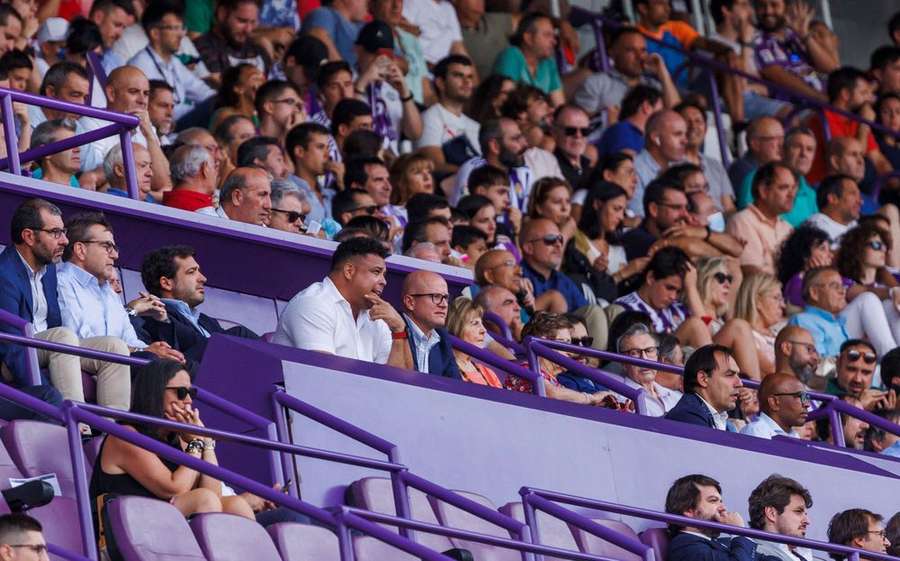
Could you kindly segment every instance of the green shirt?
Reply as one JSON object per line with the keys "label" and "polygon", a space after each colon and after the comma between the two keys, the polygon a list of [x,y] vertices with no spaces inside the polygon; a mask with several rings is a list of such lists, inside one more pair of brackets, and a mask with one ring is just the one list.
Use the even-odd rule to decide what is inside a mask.
{"label": "green shirt", "polygon": [[215,0],[191,0],[185,3],[184,23],[187,31],[205,34],[211,29],[215,5]]}
{"label": "green shirt", "polygon": [[543,59],[538,64],[534,76],[530,72],[523,53],[518,47],[509,46],[499,54],[494,64],[494,73],[506,76],[515,81],[533,86],[548,94],[561,89],[561,81],[558,69],[555,61],[552,57]]}
{"label": "green shirt", "polygon": [[[799,176],[798,183],[798,188],[794,204],[791,211],[780,216],[794,228],[795,228],[807,220],[807,218],[818,211],[816,200],[816,192],[808,183],[804,176]],[[739,188],[737,195],[737,204],[738,208],[744,208],[753,202],[752,189],[752,184],[756,173],[756,169],[746,176]]]}

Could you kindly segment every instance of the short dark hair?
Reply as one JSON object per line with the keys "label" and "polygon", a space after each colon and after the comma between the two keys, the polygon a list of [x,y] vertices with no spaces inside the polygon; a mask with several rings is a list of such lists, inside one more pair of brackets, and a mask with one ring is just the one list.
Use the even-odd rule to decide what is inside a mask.
{"label": "short dark hair", "polygon": [[619,119],[623,120],[635,115],[643,104],[646,103],[653,105],[662,99],[662,93],[656,87],[640,84],[635,86],[627,93],[622,101]]}
{"label": "short dark hair", "polygon": [[338,102],[332,113],[331,131],[333,135],[337,135],[339,125],[348,125],[352,123],[354,119],[361,116],[372,115],[371,107],[367,103],[357,99],[351,98],[347,98]]}
{"label": "short dark hair", "polygon": [[294,91],[299,97],[299,93],[293,84],[285,80],[269,80],[260,86],[256,93],[254,100],[254,106],[257,114],[261,114],[264,104],[269,101],[282,95],[285,90],[290,89]]}
{"label": "short dark hair", "polygon": [[336,271],[347,261],[355,257],[373,254],[386,259],[389,255],[388,251],[381,242],[372,238],[353,238],[339,244],[332,257],[331,270]]}
{"label": "short dark hair", "polygon": [[240,114],[232,114],[222,120],[214,130],[213,135],[216,140],[229,144],[234,140],[234,137],[231,130],[234,125],[243,120],[249,121],[252,125],[252,120],[247,116]]}
{"label": "short dark hair", "polygon": [[878,353],[873,344],[866,340],[857,338],[846,339],[840,346],[839,349],[839,355],[843,353],[847,349],[854,346],[864,346],[868,348],[877,356]]}
{"label": "short dark hair", "polygon": [[23,230],[28,229],[37,230],[45,227],[41,219],[40,212],[43,209],[56,216],[61,216],[62,214],[59,208],[51,202],[38,198],[33,198],[25,201],[17,207],[11,219],[10,226],[11,238],[14,244],[19,244],[23,242],[22,234]]}
{"label": "short dark hair", "polygon": [[88,237],[87,230],[93,226],[98,225],[112,232],[112,225],[101,212],[87,212],[75,215],[66,221],[68,244],[64,251],[63,260],[68,261],[71,259],[75,243],[87,241]]}
{"label": "short dark hair", "polygon": [[870,70],[882,70],[900,58],[900,47],[893,45],[885,45],[876,49],[870,56]]}
{"label": "short dark hair", "polygon": [[493,206],[491,200],[484,196],[475,194],[476,195],[468,195],[460,199],[455,208],[462,213],[467,219],[471,219],[483,208],[489,206]]}
{"label": "short dark hair", "polygon": [[97,24],[90,20],[79,17],[70,23],[69,32],[66,38],[65,43],[66,52],[69,54],[81,55],[92,51],[98,47],[102,47],[103,41],[101,33]]}
{"label": "short dark hair", "polygon": [[690,258],[684,251],[677,247],[670,246],[661,249],[655,253],[648,263],[645,270],[645,280],[647,274],[652,273],[655,280],[660,280],[672,276],[676,276],[683,277],[689,268]]}
{"label": "short dark hair", "polygon": [[330,79],[336,74],[340,72],[345,72],[350,73],[352,78],[353,73],[351,67],[346,61],[341,60],[339,61],[331,61],[324,64],[318,70],[316,78],[316,84],[319,90],[323,89]]}
{"label": "short dark hair", "polygon": [[[700,487],[713,487],[721,494],[721,486],[717,480],[702,474],[690,474],[677,479],[668,490],[665,502],[665,509],[667,513],[683,516],[686,511],[697,508],[700,497]],[[673,536],[682,529],[680,525],[669,524],[669,532]]]}
{"label": "short dark hair", "polygon": [[401,249],[404,253],[410,249],[414,243],[422,243],[427,241],[427,230],[429,226],[436,225],[442,225],[447,227],[451,227],[450,223],[446,218],[438,216],[428,218],[410,223],[406,226],[403,235]]}
{"label": "short dark hair", "polygon": [[318,38],[312,35],[306,34],[298,37],[290,43],[285,52],[283,58],[285,61],[289,58],[293,58],[295,62],[303,69],[305,78],[308,82],[315,83],[321,68],[327,63],[328,53],[326,45]]}
{"label": "short dark hair", "polygon": [[723,7],[725,8],[732,9],[735,0],[711,0],[709,6],[709,12],[716,25],[720,25],[725,22],[725,17],[722,11]]}
{"label": "short dark hair", "polygon": [[475,193],[475,190],[480,187],[488,188],[494,185],[502,184],[509,185],[509,179],[506,173],[502,170],[489,164],[485,164],[471,172],[467,181],[468,193]]}
{"label": "short dark hair", "polygon": [[[830,520],[827,531],[828,542],[843,545],[849,545],[855,539],[867,535],[870,521],[881,522],[882,516],[866,509],[856,508],[846,510],[835,514]],[[844,559],[845,555],[830,552],[830,556],[837,561]]]}
{"label": "short dark hair", "polygon": [[141,25],[148,35],[150,30],[160,25],[164,17],[170,14],[174,15],[184,21],[184,7],[181,1],[175,0],[155,0],[152,2],[148,2],[141,18]]}
{"label": "short dark hair", "polygon": [[39,94],[43,96],[47,96],[47,88],[52,86],[57,93],[67,80],[69,75],[73,73],[86,80],[89,80],[88,74],[82,66],[72,62],[66,61],[61,61],[52,65],[45,74],[39,89]]}
{"label": "short dark hair", "polygon": [[855,180],[848,176],[843,174],[834,174],[824,178],[817,189],[816,196],[817,207],[821,210],[828,207],[828,196],[832,195],[839,199],[843,196],[844,181],[848,180],[855,183]]}
{"label": "short dark hair", "polygon": [[141,279],[146,289],[153,295],[160,297],[162,288],[159,281],[160,277],[174,278],[178,269],[175,258],[184,259],[195,256],[195,251],[192,247],[185,245],[173,245],[162,247],[145,255],[141,267]]}
{"label": "short dark hair", "polygon": [[0,26],[6,26],[10,16],[17,18],[24,27],[24,20],[22,16],[18,11],[13,8],[11,4],[0,4]]}
{"label": "short dark hair", "polygon": [[760,196],[760,189],[763,185],[770,186],[773,184],[777,177],[778,170],[783,168],[794,174],[787,165],[781,162],[770,162],[761,166],[757,169],[751,185],[751,192],[754,200],[758,200]]}
{"label": "short dark hair", "polygon": [[408,220],[412,222],[423,220],[434,210],[451,207],[445,197],[439,195],[426,193],[417,193],[408,200],[406,205]]}
{"label": "short dark hair", "polygon": [[509,39],[509,43],[514,46],[519,47],[522,45],[525,34],[533,31],[533,29],[537,21],[542,20],[548,20],[552,22],[552,19],[546,14],[538,11],[528,13],[521,18],[513,34]]}
{"label": "short dark hair", "polygon": [[887,554],[896,557],[900,554],[900,512],[893,515],[889,520],[885,528],[886,536],[891,543],[891,546],[887,549]]}
{"label": "short dark hair", "polygon": [[830,104],[835,101],[842,91],[847,90],[852,90],[858,81],[867,77],[864,72],[854,67],[845,66],[833,71],[828,75],[826,90]]}
{"label": "short dark hair", "polygon": [[684,192],[680,186],[674,182],[661,177],[653,180],[646,186],[642,200],[645,216],[649,216],[649,204],[652,203],[659,205],[664,199],[665,191],[670,190]]}
{"label": "short dark hair", "polygon": [[718,365],[716,354],[722,354],[733,358],[733,351],[729,348],[721,345],[713,344],[700,347],[693,352],[685,364],[683,374],[683,385],[685,393],[693,393],[698,384],[697,381],[699,372],[703,371],[710,375],[714,372]]}
{"label": "short dark hair", "polygon": [[435,79],[440,78],[446,79],[449,69],[449,65],[456,64],[467,66],[472,66],[473,64],[472,60],[467,56],[458,54],[451,54],[438,61],[433,70],[433,75]]}
{"label": "short dark hair", "polygon": [[888,33],[891,37],[895,32],[900,31],[900,10],[892,16],[888,22],[887,27]]}
{"label": "short dark hair", "polygon": [[306,149],[314,134],[329,136],[329,132],[327,128],[318,123],[312,122],[304,122],[292,128],[288,133],[285,140],[285,148],[288,158],[293,160],[295,148],[300,147]]}
{"label": "short dark hair", "polygon": [[375,157],[360,157],[353,158],[346,162],[345,169],[344,183],[346,187],[351,187],[354,185],[360,185],[364,186],[368,180],[368,175],[367,166],[371,166],[375,165],[387,168],[387,164],[379,158]]}
{"label": "short dark hair", "polygon": [[343,145],[343,155],[346,160],[351,160],[357,158],[376,158],[380,152],[384,145],[384,137],[375,131],[366,129],[358,129],[351,132],[345,139]]}
{"label": "short dark hair", "polygon": [[116,8],[120,8],[128,15],[132,17],[136,16],[134,9],[133,3],[127,0],[95,0],[91,6],[89,13],[89,17],[100,11],[104,12],[104,14],[108,14]]}
{"label": "short dark hair", "polygon": [[158,91],[163,90],[167,91],[174,94],[174,87],[166,82],[162,80],[157,80],[149,80],[149,84],[150,90],[149,97],[154,97]]}
{"label": "short dark hair", "polygon": [[[184,365],[173,360],[165,359],[156,359],[146,365],[138,367],[132,367],[132,400],[130,412],[157,418],[164,418],[164,395],[169,382],[179,372],[185,369],[190,375],[190,370]],[[147,425],[136,421],[132,426],[144,435],[160,439],[160,429],[154,425]]]}
{"label": "short dark hair", "polygon": [[760,483],[751,493],[748,499],[750,520],[749,524],[751,528],[763,529],[765,525],[765,508],[774,507],[778,513],[782,514],[794,495],[799,496],[803,499],[806,508],[810,508],[813,503],[811,495],[808,490],[795,480],[776,474],[772,474]]}
{"label": "short dark hair", "polygon": [[11,71],[22,68],[33,70],[34,67],[29,57],[24,51],[17,49],[12,49],[0,56],[0,73],[6,74],[8,75]]}
{"label": "short dark hair", "polygon": [[368,236],[382,242],[389,242],[390,226],[383,220],[375,216],[361,215],[352,218],[346,225],[347,229],[365,232]]}
{"label": "short dark hair", "polygon": [[340,222],[340,218],[343,213],[352,211],[356,206],[355,197],[361,195],[368,195],[368,192],[362,189],[354,188],[349,188],[340,191],[333,197],[331,202],[332,208],[332,215],[336,221]]}
{"label": "short dark hair", "polygon": [[24,513],[12,513],[0,516],[0,544],[6,544],[12,534],[24,532],[43,532],[42,526],[38,520]]}
{"label": "short dark hair", "polygon": [[464,249],[468,248],[471,244],[479,240],[483,240],[487,243],[487,235],[476,227],[465,225],[458,225],[453,227],[451,239],[451,247],[460,247]]}
{"label": "short dark hair", "polygon": [[257,160],[265,160],[269,152],[269,148],[275,146],[280,152],[282,149],[280,142],[273,137],[265,136],[256,136],[242,142],[238,148],[235,164],[239,167],[247,167],[255,165]]}
{"label": "short dark hair", "polygon": [[[893,387],[894,379],[900,377],[900,347],[897,347],[885,353],[881,360],[881,377],[884,385],[889,390]],[[895,383],[900,384],[900,379]]]}

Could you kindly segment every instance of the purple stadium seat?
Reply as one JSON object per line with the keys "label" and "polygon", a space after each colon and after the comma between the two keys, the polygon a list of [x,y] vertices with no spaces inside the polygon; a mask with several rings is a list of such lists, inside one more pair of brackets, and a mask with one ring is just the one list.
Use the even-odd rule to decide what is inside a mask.
{"label": "purple stadium seat", "polygon": [[65,427],[37,421],[25,420],[14,420],[2,429],[2,441],[16,465],[27,478],[50,473],[56,473],[64,497],[75,497],[74,477]]}
{"label": "purple stadium seat", "polygon": [[[390,480],[385,478],[370,477],[358,480],[351,484],[350,489],[351,503],[355,506],[376,512],[396,515],[396,513]],[[427,495],[411,487],[408,491],[410,502],[412,519],[433,524],[440,524],[429,502]],[[446,551],[454,547],[448,538],[419,531],[416,535],[416,541],[432,549],[439,551]],[[396,527],[390,527],[393,531]]]}
{"label": "purple stadium seat", "polygon": [[366,536],[358,536],[353,539],[353,545],[356,561],[416,561],[418,558],[372,537]]}
{"label": "purple stadium seat", "polygon": [[[544,545],[577,551],[578,547],[572,532],[566,523],[541,511],[537,511],[537,517],[540,543]],[[524,509],[521,502],[511,502],[500,508],[500,512],[521,522],[525,523]],[[544,556],[545,561],[555,561],[559,558]]]}
{"label": "purple stadium seat", "polygon": [[208,561],[245,561],[250,558],[256,561],[281,561],[278,551],[263,527],[256,522],[237,515],[221,513],[207,513],[194,516],[190,522],[190,526],[202,550]]}
{"label": "purple stadium seat", "polygon": [[652,547],[654,551],[656,561],[665,561],[667,555],[669,540],[668,530],[666,528],[658,527],[656,528],[650,528],[640,533],[639,537],[641,542]]}
{"label": "purple stadium seat", "polygon": [[[0,489],[6,489],[10,487],[9,478],[21,478],[23,475],[4,445],[0,444]],[[4,429],[0,429],[0,434]]]}
{"label": "purple stadium seat", "polygon": [[[55,497],[50,503],[42,507],[29,510],[28,514],[38,520],[43,525],[43,531],[46,541],[75,553],[82,554],[82,543],[79,531],[77,505],[75,499],[64,497]],[[51,559],[55,561],[62,561],[63,558],[51,555]]]}
{"label": "purple stadium seat", "polygon": [[110,531],[115,537],[117,546],[125,561],[206,561],[200,548],[185,518],[175,507],[165,501],[140,497],[121,497],[108,503]]}
{"label": "purple stadium seat", "polygon": [[337,537],[332,531],[322,527],[304,524],[288,523],[277,523],[266,528],[276,547],[283,561],[339,561],[340,557],[339,545]]}
{"label": "purple stadium seat", "polygon": [[[594,535],[576,528],[573,531],[582,551],[623,561],[641,561],[641,557]],[[622,534],[629,536],[637,540],[638,538],[631,527],[621,521],[605,519],[595,519],[593,522]]]}
{"label": "purple stadium seat", "polygon": [[[430,497],[433,506],[440,522],[443,526],[460,529],[507,538],[511,538],[509,532],[502,528],[456,507]],[[518,561],[522,555],[517,551],[483,544],[471,541],[454,538],[450,540],[455,547],[467,549],[471,551],[474,558],[480,561]],[[454,492],[495,511],[497,507],[487,498],[481,495],[466,491],[454,490]]]}

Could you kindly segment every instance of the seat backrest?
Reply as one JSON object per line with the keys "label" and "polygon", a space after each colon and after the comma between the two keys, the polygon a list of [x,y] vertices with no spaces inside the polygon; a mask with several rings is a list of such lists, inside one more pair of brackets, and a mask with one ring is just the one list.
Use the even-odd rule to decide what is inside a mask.
{"label": "seat backrest", "polygon": [[[642,557],[626,550],[608,541],[578,528],[573,528],[573,532],[580,547],[583,552],[591,553],[624,561],[641,561]],[[631,527],[621,521],[605,519],[595,519],[593,522],[600,525],[637,540],[637,536]]]}
{"label": "seat backrest", "polygon": [[2,429],[2,440],[14,462],[27,478],[50,473],[56,473],[64,497],[76,498],[73,471],[69,449],[66,428],[58,425],[29,420],[14,420]]}
{"label": "seat backrest", "polygon": [[641,532],[639,536],[642,543],[650,546],[654,551],[656,561],[665,561],[668,552],[669,536],[668,529],[658,527],[656,528],[650,528]]}
{"label": "seat backrest", "polygon": [[417,561],[418,558],[383,542],[375,538],[367,536],[358,536],[353,539],[353,545],[356,561]]}
{"label": "seat backrest", "polygon": [[[47,505],[29,510],[27,514],[38,520],[43,528],[43,534],[47,542],[79,554],[83,551],[81,538],[77,522],[78,518],[77,503],[74,499],[66,497],[56,497]],[[50,555],[51,559],[62,561],[61,557]]]}
{"label": "seat backrest", "polygon": [[[5,446],[0,441],[0,489],[7,489],[11,487],[9,480],[11,478],[22,478],[23,475],[8,451]],[[5,426],[0,429],[0,435],[4,429],[5,431]]]}
{"label": "seat backrest", "polygon": [[[355,506],[368,510],[381,513],[396,515],[392,488],[390,480],[386,478],[368,477],[353,482],[350,487],[349,496],[351,503]],[[426,494],[412,488],[408,488],[408,494],[410,502],[410,514],[412,519],[433,524],[440,524]],[[454,548],[449,539],[443,536],[418,531],[414,534],[416,541],[427,547],[440,551],[445,551]],[[395,532],[397,527],[388,527]]]}
{"label": "seat backrest", "polygon": [[[578,547],[572,532],[566,523],[540,510],[536,511],[539,539],[540,544],[564,549],[577,551]],[[526,523],[522,502],[511,502],[500,508],[500,512],[509,516],[521,522]],[[543,556],[546,561],[555,560],[559,558]]]}
{"label": "seat backrest", "polygon": [[115,538],[116,544],[125,561],[206,561],[204,556],[184,516],[172,505],[165,501],[148,498],[126,496],[111,501],[107,504],[109,524],[108,530]]}
{"label": "seat backrest", "polygon": [[[507,538],[511,537],[509,532],[503,528],[449,504],[430,497],[433,506],[440,522],[443,526],[460,529]],[[480,561],[515,561],[521,558],[521,554],[514,550],[495,547],[467,540],[454,538],[450,540],[456,547],[470,550],[474,558]],[[456,494],[461,495],[492,510],[496,510],[496,506],[486,497],[473,492],[454,490]]]}
{"label": "seat backrest", "polygon": [[234,514],[216,513],[206,513],[193,516],[190,522],[190,528],[208,561],[245,561],[249,559],[256,561],[282,561],[273,542],[263,527],[255,521]]}
{"label": "seat backrest", "polygon": [[283,561],[340,561],[339,545],[337,537],[332,531],[322,527],[305,524],[291,523],[276,523],[266,528],[276,547]]}

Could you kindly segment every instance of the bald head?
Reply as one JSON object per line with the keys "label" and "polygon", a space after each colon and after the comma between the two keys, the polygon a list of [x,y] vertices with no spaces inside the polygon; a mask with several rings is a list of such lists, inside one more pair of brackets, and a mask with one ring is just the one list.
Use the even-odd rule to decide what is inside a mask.
{"label": "bald head", "polygon": [[683,159],[687,142],[687,123],[679,113],[666,109],[653,114],[647,122],[645,135],[646,141],[646,148],[656,160],[667,165]]}
{"label": "bald head", "polygon": [[806,420],[808,402],[805,401],[805,389],[802,383],[793,375],[784,373],[776,373],[765,377],[762,382],[759,389],[759,401],[761,411],[770,417],[786,432],[790,432],[791,428],[803,425]]}
{"label": "bald head", "polygon": [[495,285],[488,285],[480,290],[475,299],[475,303],[479,305],[485,310],[499,315],[508,326],[512,326],[520,314],[520,308],[514,294],[509,290],[501,286]]}
{"label": "bald head", "polygon": [[785,132],[780,122],[772,117],[762,117],[752,121],[748,128],[747,137],[748,147],[756,162],[761,165],[782,159]]}
{"label": "bald head", "polygon": [[437,282],[444,282],[444,287],[446,284],[440,275],[431,271],[418,270],[408,274],[405,278],[403,283],[401,292],[402,296],[421,293],[422,290],[431,284]]}
{"label": "bald head", "polygon": [[446,323],[449,301],[448,287],[445,280],[439,275],[433,272],[420,270],[412,272],[405,277],[401,291],[401,295],[404,311],[409,317],[426,335],[436,328],[443,327]]}
{"label": "bald head", "polygon": [[148,79],[140,69],[134,66],[123,66],[115,69],[109,76],[105,89],[108,109],[115,111],[132,114],[147,110],[150,90]]}

